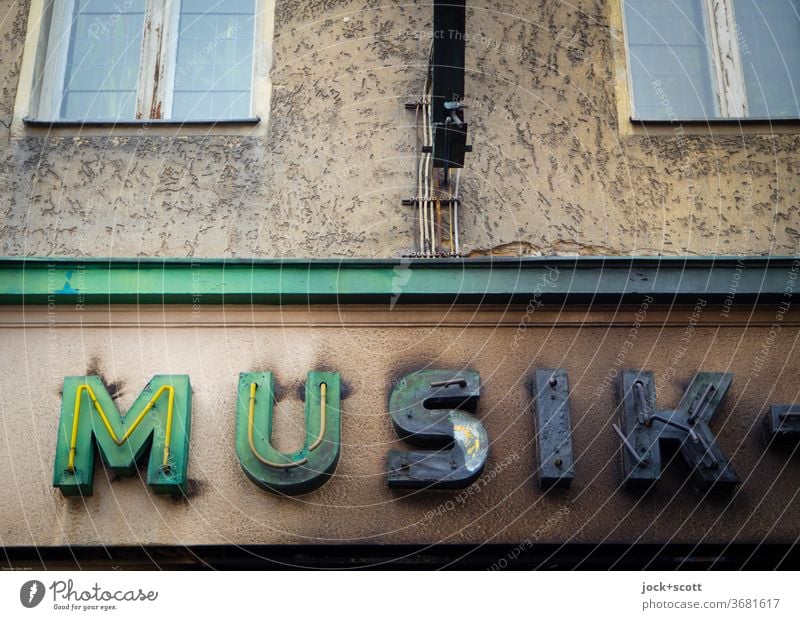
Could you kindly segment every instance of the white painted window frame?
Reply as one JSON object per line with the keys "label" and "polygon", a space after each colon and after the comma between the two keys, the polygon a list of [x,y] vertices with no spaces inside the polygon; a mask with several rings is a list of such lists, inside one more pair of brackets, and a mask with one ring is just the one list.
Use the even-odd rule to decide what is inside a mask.
{"label": "white painted window frame", "polygon": [[711,22],[709,29],[711,40],[711,57],[716,84],[719,116],[725,118],[747,118],[747,101],[746,88],[738,41],[734,11],[733,0],[704,0],[707,19]]}
{"label": "white painted window frame", "polygon": [[[716,109],[719,119],[748,119],[748,110],[747,93],[739,45],[733,0],[702,0],[710,46],[710,61]],[[626,36],[625,49],[628,56],[628,73],[630,85],[630,102],[632,110],[636,110],[632,80],[630,54]],[[622,0],[622,16],[624,33],[627,27],[625,16],[624,0]]]}
{"label": "white painted window frame", "polygon": [[[162,119],[179,120],[171,117],[173,92],[177,58],[177,51],[181,0],[146,0],[135,114],[134,120],[153,120]],[[49,28],[38,110],[39,118],[61,120],[60,113],[70,37],[71,19],[74,12],[74,0],[52,0]],[[249,110],[252,115],[256,82],[258,18],[261,0],[256,0],[254,15],[254,44],[251,74]],[[217,119],[201,119],[212,121]]]}

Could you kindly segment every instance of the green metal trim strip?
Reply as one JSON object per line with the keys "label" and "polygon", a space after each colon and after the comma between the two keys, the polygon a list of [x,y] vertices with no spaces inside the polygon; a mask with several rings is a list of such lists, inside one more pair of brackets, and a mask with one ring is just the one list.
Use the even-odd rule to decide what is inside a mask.
{"label": "green metal trim strip", "polygon": [[571,257],[414,260],[404,259],[276,259],[254,260],[232,259],[121,259],[36,257],[32,258],[0,258],[0,305],[97,304],[264,304],[272,305],[353,304],[388,304],[571,303],[580,304],[635,303],[646,295],[661,303],[695,303],[699,298],[718,303],[734,295],[738,306],[740,302],[792,301],[800,291],[797,279],[800,257]]}

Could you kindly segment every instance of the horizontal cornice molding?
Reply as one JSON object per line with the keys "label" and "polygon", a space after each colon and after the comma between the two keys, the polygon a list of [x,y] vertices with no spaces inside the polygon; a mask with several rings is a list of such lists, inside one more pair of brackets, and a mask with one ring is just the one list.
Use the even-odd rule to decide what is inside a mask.
{"label": "horizontal cornice molding", "polygon": [[702,299],[711,304],[735,298],[736,304],[794,300],[799,292],[800,257],[599,257],[574,257],[447,259],[188,259],[56,258],[44,257],[0,258],[0,304],[6,305],[227,304],[302,305],[333,304],[577,304],[582,305],[639,303],[649,296],[654,303],[690,304]]}

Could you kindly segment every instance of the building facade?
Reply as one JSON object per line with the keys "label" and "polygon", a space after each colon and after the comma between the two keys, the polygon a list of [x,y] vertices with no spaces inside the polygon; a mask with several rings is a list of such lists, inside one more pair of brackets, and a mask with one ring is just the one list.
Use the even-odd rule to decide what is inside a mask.
{"label": "building facade", "polygon": [[[466,3],[466,28],[436,30],[431,3],[252,1],[0,1],[0,58],[5,70],[0,105],[1,466],[11,474],[0,488],[0,541],[24,562],[30,549],[289,545],[330,551],[332,544],[367,549],[378,558],[380,545],[503,545],[485,564],[515,560],[507,554],[518,548],[534,563],[581,546],[641,545],[642,559],[680,545],[789,550],[800,533],[796,518],[799,472],[792,405],[800,402],[797,291],[800,290],[800,18],[796,1],[680,0],[669,4],[637,0]],[[57,483],[59,459],[76,446],[58,429],[80,395],[65,377],[96,377],[120,413],[133,405],[151,379],[159,375],[190,377],[185,483],[166,496],[149,489],[144,465],[129,478],[95,460],[93,494],[67,497]],[[469,417],[485,431],[483,448],[459,440],[450,417],[450,444],[480,452],[489,442],[478,476],[450,489],[394,489],[390,451],[419,450],[397,436],[406,432],[391,416],[393,394],[423,370],[477,377]],[[276,451],[311,454],[311,372],[338,373],[336,403],[327,404],[340,423],[337,460],[323,486],[290,498],[255,485],[244,469],[236,426],[248,420],[245,373],[273,373]],[[433,200],[420,207],[421,145],[430,50],[443,40],[463,49],[469,151],[459,171],[431,171],[445,206],[444,226]],[[537,370],[564,369],[569,427],[557,444],[575,473],[566,489],[540,485],[554,448],[548,441]],[[668,418],[675,443],[652,472],[658,440],[635,415]],[[678,414],[698,419],[712,435],[677,428]],[[445,407],[424,390],[416,394],[427,412]],[[735,471],[721,498],[715,492],[724,471]],[[641,398],[632,387],[637,377],[651,377]],[[645,469],[647,493],[628,483]],[[687,440],[703,448],[693,462]]]}

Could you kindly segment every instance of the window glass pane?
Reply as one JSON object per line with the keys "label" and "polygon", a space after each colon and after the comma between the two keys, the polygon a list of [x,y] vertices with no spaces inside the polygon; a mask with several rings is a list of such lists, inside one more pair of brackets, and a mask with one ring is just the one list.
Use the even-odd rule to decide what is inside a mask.
{"label": "window glass pane", "polygon": [[630,71],[633,88],[634,116],[643,119],[703,119],[717,117],[710,61],[710,54],[703,0],[625,0],[625,19]]}
{"label": "window glass pane", "polygon": [[242,118],[250,116],[255,0],[183,0],[181,4],[172,111],[172,119],[213,119]]}
{"label": "window glass pane", "polygon": [[747,93],[749,116],[767,118],[800,117],[800,0],[734,0],[736,31]]}
{"label": "window glass pane", "polygon": [[75,0],[71,24],[60,111],[60,118],[74,120],[85,120],[89,119],[110,120],[132,119],[135,115],[136,96],[142,41],[145,0],[126,0],[118,3],[98,0]]}

